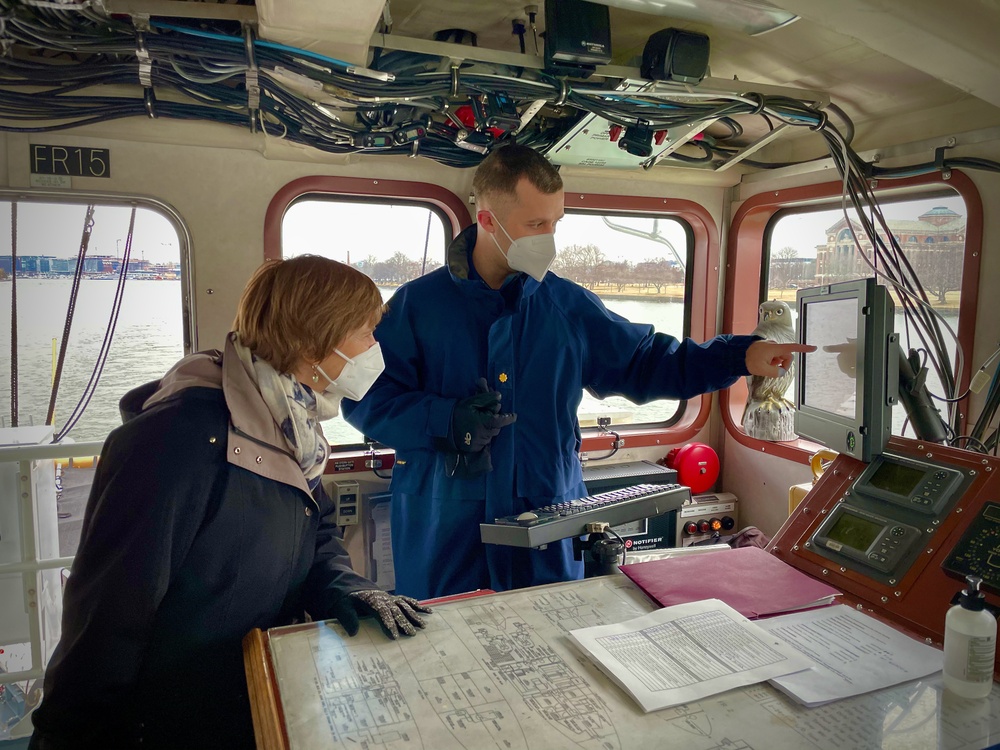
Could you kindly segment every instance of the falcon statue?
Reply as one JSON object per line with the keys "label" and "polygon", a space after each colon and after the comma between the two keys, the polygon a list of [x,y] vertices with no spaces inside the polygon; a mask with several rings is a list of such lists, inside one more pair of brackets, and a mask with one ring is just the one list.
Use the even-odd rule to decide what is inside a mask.
{"label": "falcon statue", "polygon": [[[794,404],[783,396],[794,379],[794,361],[785,374],[777,377],[767,377],[752,375],[747,377],[749,394],[742,420],[743,428],[749,436],[772,441],[783,441],[795,439],[794,426]],[[759,306],[759,322],[752,334],[779,343],[793,343],[797,341],[795,326],[789,304],[778,300],[769,300]]]}

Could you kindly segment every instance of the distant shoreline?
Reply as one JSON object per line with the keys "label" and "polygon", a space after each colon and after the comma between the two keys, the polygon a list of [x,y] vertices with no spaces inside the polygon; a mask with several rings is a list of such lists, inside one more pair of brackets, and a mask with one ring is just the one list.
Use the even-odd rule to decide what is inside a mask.
{"label": "distant shoreline", "polygon": [[[173,278],[160,275],[138,276],[131,273],[126,276],[126,280],[135,281],[181,281],[180,277]],[[51,276],[23,275],[17,275],[18,281],[37,280],[47,280],[72,281],[72,274],[67,275]],[[80,279],[82,280],[118,281],[118,274],[106,275],[101,275],[83,274]],[[8,276],[0,278],[0,282],[9,282],[13,280],[12,276]]]}
{"label": "distant shoreline", "polygon": [[[684,284],[662,285],[658,294],[654,285],[630,284],[618,291],[618,284],[597,284],[591,287],[585,287],[603,299],[631,301],[639,300],[652,302],[684,303]],[[942,305],[932,300],[931,305],[936,312],[958,314],[960,309],[958,292],[948,292],[948,302]],[[782,300],[794,306],[798,289],[792,288],[768,290],[768,299]],[[72,281],[72,276],[18,276],[18,280],[53,280]],[[136,277],[129,274],[128,281],[180,281],[180,278],[146,277]],[[110,281],[117,280],[117,275],[96,276],[84,274],[83,280],[95,280]],[[380,288],[396,288],[406,282],[376,282]],[[897,309],[901,306],[895,293],[893,297]],[[0,281],[12,281],[9,276]]]}

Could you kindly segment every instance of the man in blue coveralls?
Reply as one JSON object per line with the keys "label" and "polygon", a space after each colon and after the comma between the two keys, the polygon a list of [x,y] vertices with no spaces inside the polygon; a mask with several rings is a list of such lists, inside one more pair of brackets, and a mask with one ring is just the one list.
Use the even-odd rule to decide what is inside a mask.
{"label": "man in blue coveralls", "polygon": [[554,229],[564,213],[563,183],[556,169],[540,154],[522,145],[507,145],[491,153],[478,167],[474,180],[477,224],[466,228],[447,248],[447,265],[398,288],[375,334],[384,351],[385,372],[359,403],[342,403],[347,421],[397,451],[392,480],[391,534],[397,592],[422,599],[484,588],[503,590],[582,577],[582,563],[574,561],[570,539],[536,550],[481,544],[479,523],[586,495],[579,457],[581,438],[576,414],[585,387],[599,398],[618,393],[639,404],[662,398],[684,399],[727,387],[744,375],[778,376],[778,366],[788,367],[801,345],[781,345],[749,336],[721,335],[703,344],[654,332],[652,326],[632,323],[607,309],[596,294],[546,271],[555,256]]}

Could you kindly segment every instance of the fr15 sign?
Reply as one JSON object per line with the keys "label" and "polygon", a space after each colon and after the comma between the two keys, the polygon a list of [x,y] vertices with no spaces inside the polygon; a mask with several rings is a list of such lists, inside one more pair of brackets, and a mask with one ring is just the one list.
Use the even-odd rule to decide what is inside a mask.
{"label": "fr15 sign", "polygon": [[72,147],[32,144],[30,150],[31,174],[109,178],[110,174],[110,149],[102,149],[83,147]]}

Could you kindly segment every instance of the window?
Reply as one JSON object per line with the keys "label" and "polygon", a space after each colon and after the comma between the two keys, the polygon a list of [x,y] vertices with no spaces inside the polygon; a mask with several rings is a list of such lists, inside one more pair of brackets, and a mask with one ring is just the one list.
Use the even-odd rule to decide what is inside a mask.
{"label": "window", "polygon": [[[598,295],[609,309],[634,322],[652,324],[656,330],[682,339],[688,333],[687,290],[694,245],[684,223],[674,218],[613,214],[580,213],[570,212],[559,224],[556,234],[558,255],[551,270],[574,281]],[[596,426],[598,417],[610,417],[614,426],[646,423],[668,424],[679,416],[681,403],[675,401],[656,401],[639,406],[618,395],[600,400],[585,392],[577,414],[582,427]]]}
{"label": "window", "polygon": [[[872,275],[871,270],[853,243],[848,246],[840,245],[845,232],[850,235],[850,228],[838,226],[848,223],[841,208],[778,213],[771,223],[767,248],[768,258],[763,297],[786,300],[795,310],[796,288],[860,278]],[[957,333],[965,254],[964,237],[968,213],[963,199],[954,194],[941,197],[886,201],[880,203],[890,231],[897,237],[907,237],[901,248],[920,280],[933,306],[953,332]],[[892,291],[896,309],[896,328],[904,348],[921,348],[918,339],[909,336],[896,291]],[[906,417],[901,405],[894,409],[893,434],[913,436],[912,429],[903,430]],[[944,396],[940,380],[932,367],[927,380],[929,391],[938,396]],[[852,220],[860,242],[867,254],[871,247],[860,226]],[[955,337],[945,333],[946,343],[954,365],[956,353]],[[836,245],[828,239],[834,232],[838,238]]]}
{"label": "window", "polygon": [[[415,203],[311,197],[296,200],[286,211],[282,222],[281,247],[285,258],[306,254],[319,255],[352,265],[373,278],[387,301],[401,284],[434,270],[444,263],[446,245],[451,236],[450,227],[437,209]],[[363,435],[341,417],[322,423],[323,431],[331,445],[358,445],[363,443]]]}
{"label": "window", "polygon": [[[693,244],[685,224],[673,218],[632,215],[571,212],[560,223],[556,235],[558,255],[551,270],[586,287],[602,298],[608,308],[634,322],[652,324],[656,330],[681,338],[689,329],[686,299]],[[374,278],[387,301],[400,284],[436,269],[443,263],[451,228],[436,209],[415,202],[314,197],[296,199],[283,216],[281,242],[284,258],[311,252],[352,264]],[[609,417],[614,425],[672,422],[681,412],[677,401],[660,401],[638,407],[623,397],[611,397],[602,401],[584,392],[578,415],[582,427],[596,427],[598,417]],[[339,417],[322,425],[326,436],[334,445],[355,445],[363,443],[360,433]]]}
{"label": "window", "polygon": [[[138,207],[130,247],[128,241],[131,205],[104,199],[94,207],[91,235],[84,263],[55,405],[54,422],[57,434],[79,416],[68,435],[78,442],[100,440],[121,423],[117,402],[129,389],[162,376],[185,352],[186,340],[184,303],[186,246],[178,234],[179,220],[160,207]],[[12,256],[12,201],[0,197],[0,321],[0,426],[12,425],[11,370],[12,274],[17,276],[17,420],[20,425],[44,425],[49,408],[54,367],[62,341],[87,211],[86,203],[54,203],[16,199],[16,269]],[[114,320],[114,308],[119,272],[130,249],[119,313]],[[104,367],[100,371],[101,351],[109,340]],[[94,375],[100,375],[87,401],[88,386]]]}

